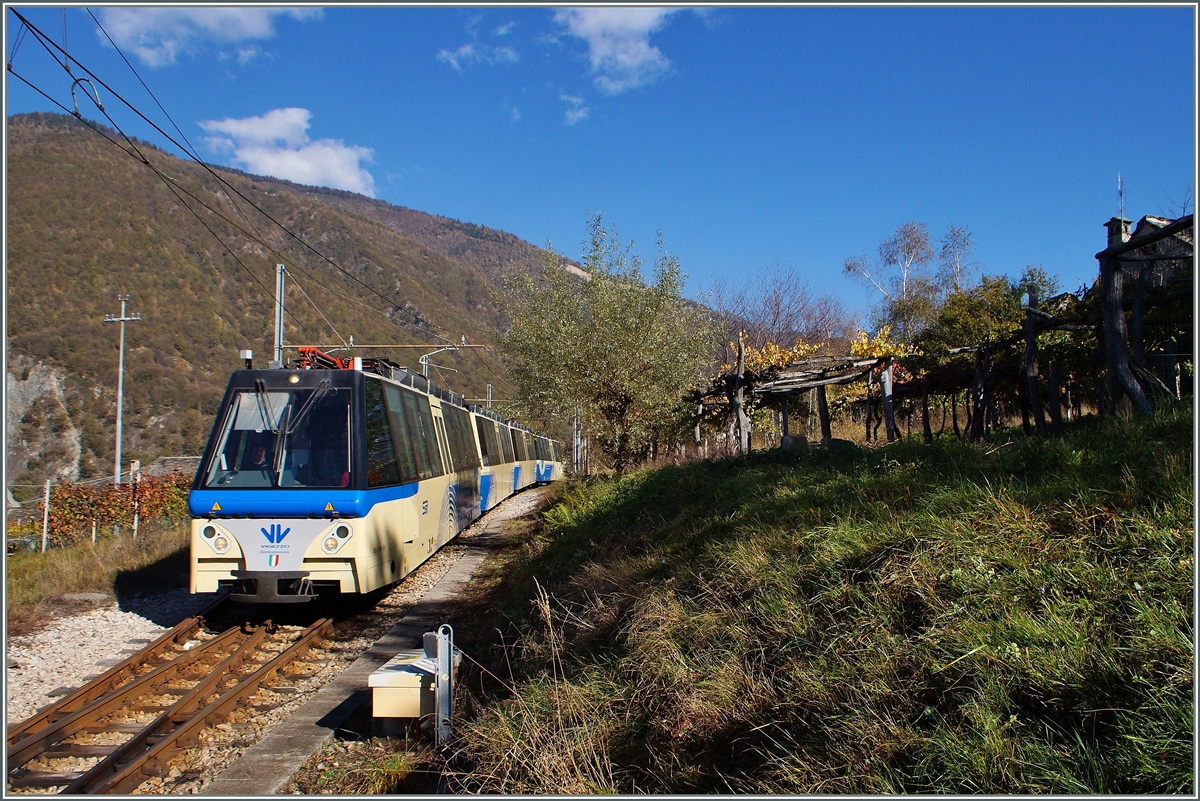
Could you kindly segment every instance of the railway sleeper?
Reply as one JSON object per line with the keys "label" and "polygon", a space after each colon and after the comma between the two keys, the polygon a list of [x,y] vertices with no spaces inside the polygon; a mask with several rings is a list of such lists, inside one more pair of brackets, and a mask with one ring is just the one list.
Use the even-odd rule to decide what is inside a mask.
{"label": "railway sleeper", "polygon": [[[216,720],[224,720],[239,700],[251,697],[261,685],[292,659],[303,655],[332,625],[327,618],[313,624],[293,643],[274,659],[258,668],[251,676],[243,678],[235,687],[225,690],[187,721],[168,733],[164,732],[163,739],[139,754],[132,754],[138,745],[132,741],[67,788],[66,792],[128,793],[134,790],[150,775],[161,775],[173,752],[199,744],[201,731]],[[209,695],[211,689],[197,687],[195,699]],[[189,706],[188,702],[180,701],[180,711]],[[130,758],[128,763],[117,764],[120,759]],[[116,771],[108,776],[110,769]]]}
{"label": "railway sleeper", "polygon": [[107,756],[117,749],[118,745],[100,744],[58,743],[45,752],[49,758],[68,757],[103,757]]}
{"label": "railway sleeper", "polygon": [[119,733],[136,733],[141,731],[146,727],[142,724],[126,722],[108,723],[100,723],[90,724],[81,728],[80,731],[90,734]]}
{"label": "railway sleeper", "polygon": [[162,713],[102,761],[83,774],[66,788],[65,793],[130,791],[140,784],[141,766],[156,763],[164,749],[161,745],[179,737],[177,733],[196,717],[206,714],[200,706],[229,671],[236,668],[260,646],[265,633],[263,629],[257,629],[248,637],[207,676],[170,706],[162,708]]}
{"label": "railway sleeper", "polygon": [[27,771],[20,770],[9,777],[9,783],[14,789],[35,788],[44,788],[67,785],[83,774],[76,772]]}

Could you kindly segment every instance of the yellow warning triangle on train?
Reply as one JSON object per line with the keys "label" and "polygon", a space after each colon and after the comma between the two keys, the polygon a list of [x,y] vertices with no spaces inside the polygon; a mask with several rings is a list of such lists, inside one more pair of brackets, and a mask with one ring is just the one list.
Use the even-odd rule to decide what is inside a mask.
{"label": "yellow warning triangle on train", "polygon": [[335,511],[333,506],[331,502],[328,502],[324,510],[327,511]]}
{"label": "yellow warning triangle on train", "polygon": [[214,502],[214,504],[211,510],[212,511],[221,511],[221,507],[220,507],[218,502]]}

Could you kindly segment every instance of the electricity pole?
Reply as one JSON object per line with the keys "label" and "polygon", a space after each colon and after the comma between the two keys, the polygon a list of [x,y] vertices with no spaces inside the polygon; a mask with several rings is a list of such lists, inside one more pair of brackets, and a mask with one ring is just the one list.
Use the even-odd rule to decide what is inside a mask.
{"label": "electricity pole", "polygon": [[270,366],[276,368],[283,368],[284,328],[284,310],[285,264],[277,264],[275,324],[274,347],[274,360]]}
{"label": "electricity pole", "polygon": [[107,313],[103,322],[120,322],[120,346],[116,430],[116,448],[114,478],[114,485],[120,485],[122,440],[123,375],[123,364],[125,323],[142,320],[139,312],[126,317],[126,301],[131,297],[127,294],[117,296],[121,303],[121,312],[119,318]]}

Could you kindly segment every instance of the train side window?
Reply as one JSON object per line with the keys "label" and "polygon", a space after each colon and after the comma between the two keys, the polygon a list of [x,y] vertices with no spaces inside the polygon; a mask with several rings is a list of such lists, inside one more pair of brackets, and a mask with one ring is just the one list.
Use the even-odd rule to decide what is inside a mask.
{"label": "train side window", "polygon": [[413,439],[424,446],[424,460],[421,471],[421,478],[426,479],[443,475],[449,467],[444,465],[438,446],[434,421],[427,397],[403,391],[406,410],[411,412],[410,421],[416,421],[412,431],[420,431],[420,439]]}
{"label": "train side window", "polygon": [[488,420],[486,423],[484,430],[485,435],[488,439],[490,451],[494,454],[494,459],[497,464],[503,461],[503,457],[498,442],[498,438],[496,434],[497,428],[495,422]]}
{"label": "train side window", "polygon": [[369,379],[365,382],[367,479],[368,487],[387,486],[398,484],[401,480],[396,458],[381,382]]}
{"label": "train side window", "polygon": [[495,457],[500,455],[495,453],[494,438],[490,441],[492,446],[489,451],[489,440],[487,434],[487,428],[491,427],[492,422],[482,417],[475,417],[475,421],[482,461],[484,466],[490,466],[499,462]]}
{"label": "train side window", "polygon": [[502,448],[504,456],[503,462],[508,463],[515,462],[511,432],[509,427],[501,424],[497,426],[499,433],[500,444]]}
{"label": "train side window", "polygon": [[516,429],[511,429],[513,446],[515,455],[517,461],[527,461],[526,443],[522,432]]}
{"label": "train side window", "polygon": [[455,468],[454,465],[455,461],[449,451],[443,418],[434,418],[435,427],[437,432],[438,440],[443,461],[447,468],[447,472],[453,472]]}
{"label": "train side window", "polygon": [[456,470],[460,471],[480,468],[480,461],[475,445],[475,440],[470,424],[470,415],[462,409],[454,406],[442,405],[442,414],[446,431],[448,444]]}
{"label": "train side window", "polygon": [[417,438],[421,435],[418,430],[409,420],[405,410],[402,395],[403,391],[397,386],[392,384],[384,384],[384,392],[391,425],[391,433],[402,484],[419,480],[421,476],[419,454],[423,449]]}

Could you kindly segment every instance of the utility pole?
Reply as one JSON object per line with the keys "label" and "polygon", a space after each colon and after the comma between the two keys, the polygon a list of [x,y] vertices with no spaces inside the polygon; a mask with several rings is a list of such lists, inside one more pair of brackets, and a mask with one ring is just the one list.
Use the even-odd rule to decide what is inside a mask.
{"label": "utility pole", "polygon": [[277,264],[276,298],[274,344],[274,360],[270,367],[283,368],[284,320],[285,264]]}
{"label": "utility pole", "polygon": [[141,321],[141,312],[126,316],[126,303],[131,296],[127,294],[117,296],[121,303],[121,310],[119,318],[107,313],[104,322],[120,322],[120,346],[116,430],[116,447],[114,477],[114,485],[120,485],[122,445],[123,376],[123,361],[125,333],[125,322]]}

